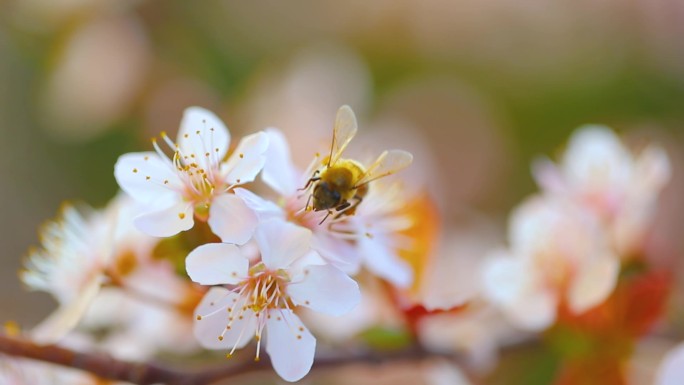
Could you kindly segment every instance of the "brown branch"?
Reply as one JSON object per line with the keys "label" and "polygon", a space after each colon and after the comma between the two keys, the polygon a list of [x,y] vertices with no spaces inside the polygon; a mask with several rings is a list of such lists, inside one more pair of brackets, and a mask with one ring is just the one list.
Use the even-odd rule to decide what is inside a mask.
{"label": "brown branch", "polygon": [[[259,362],[250,361],[228,364],[201,370],[181,370],[173,369],[152,363],[137,363],[118,360],[103,354],[77,352],[54,345],[41,346],[27,339],[0,334],[0,352],[11,356],[27,358],[83,370],[105,379],[128,382],[143,385],[162,383],[170,385],[206,385],[235,376],[271,369],[267,358]],[[367,352],[335,357],[325,357],[317,358],[314,365],[314,369],[338,367],[354,363],[375,364],[392,361],[423,359],[440,355],[413,348],[399,352],[387,353]]]}

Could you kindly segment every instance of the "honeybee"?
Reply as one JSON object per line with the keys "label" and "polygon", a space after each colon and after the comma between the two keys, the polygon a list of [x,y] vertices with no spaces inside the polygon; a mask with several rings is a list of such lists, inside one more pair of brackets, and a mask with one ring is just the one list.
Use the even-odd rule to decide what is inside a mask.
{"label": "honeybee", "polygon": [[[347,146],[356,134],[358,129],[356,118],[350,106],[344,105],[338,110],[334,126],[330,153],[322,162],[322,167],[315,171],[302,190],[308,190],[313,184],[313,191],[306,206],[306,210],[322,211],[327,209],[328,213],[321,222],[322,224],[334,210],[338,212],[337,217],[341,215],[353,215],[356,209],[368,192],[370,182],[392,174],[412,164],[413,157],[411,153],[401,150],[386,150],[367,168],[356,160],[342,158],[343,153]],[[312,206],[308,205],[312,200]]]}

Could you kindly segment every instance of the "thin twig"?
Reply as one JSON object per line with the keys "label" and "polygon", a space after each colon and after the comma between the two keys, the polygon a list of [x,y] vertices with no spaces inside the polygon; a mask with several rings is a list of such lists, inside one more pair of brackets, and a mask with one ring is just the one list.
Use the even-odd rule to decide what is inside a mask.
{"label": "thin twig", "polygon": [[[267,358],[259,362],[249,361],[229,364],[208,368],[204,370],[182,370],[174,369],[153,363],[138,363],[118,360],[106,355],[95,353],[83,353],[53,345],[42,346],[22,337],[11,337],[0,333],[0,353],[12,356],[32,359],[86,371],[104,379],[128,382],[143,385],[148,385],[161,383],[171,385],[207,385],[236,376],[271,369]],[[317,358],[314,365],[314,369],[331,368],[360,363],[367,364],[377,364],[390,361],[418,360],[441,355],[416,348],[411,348],[398,352],[389,352],[385,353],[371,352],[354,353],[343,356]]]}

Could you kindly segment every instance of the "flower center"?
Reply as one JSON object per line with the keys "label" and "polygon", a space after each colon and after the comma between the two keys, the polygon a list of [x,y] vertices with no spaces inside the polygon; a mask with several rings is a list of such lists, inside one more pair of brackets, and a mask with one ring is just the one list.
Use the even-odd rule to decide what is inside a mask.
{"label": "flower center", "polygon": [[[170,140],[166,134],[162,132],[161,137],[165,142],[173,151],[173,156],[171,160],[173,169],[183,184],[184,188],[181,192],[186,201],[194,203],[196,208],[202,210],[206,210],[213,196],[217,190],[227,190],[225,184],[220,175],[220,170],[219,166],[221,161],[218,156],[219,149],[201,149],[205,152],[199,153],[196,149],[193,151],[184,152],[178,144]],[[161,156],[168,158],[157,144],[156,140],[153,140],[153,144],[157,153]],[[197,135],[201,135],[198,130]],[[189,134],[185,134],[186,139]]]}
{"label": "flower center", "polygon": [[251,309],[257,317],[264,309],[291,308],[294,306],[284,290],[289,280],[289,276],[284,270],[268,271],[263,263],[259,263],[250,269],[249,274],[250,276],[239,285],[239,292],[243,298],[247,298],[242,310]]}

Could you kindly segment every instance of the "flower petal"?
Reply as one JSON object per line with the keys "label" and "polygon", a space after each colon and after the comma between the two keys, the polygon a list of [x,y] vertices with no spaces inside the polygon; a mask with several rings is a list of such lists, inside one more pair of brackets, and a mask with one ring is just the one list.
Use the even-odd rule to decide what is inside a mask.
{"label": "flower petal", "polygon": [[341,270],[350,275],[355,275],[359,271],[361,264],[360,254],[356,248],[346,241],[332,236],[326,231],[318,231],[313,234],[311,241],[311,247],[317,251],[326,261]]}
{"label": "flower petal", "polygon": [[149,235],[157,237],[169,237],[189,229],[193,227],[194,223],[193,214],[193,209],[192,205],[181,201],[163,209],[145,213],[134,219],[134,225],[141,231]]}
{"label": "flower petal", "polygon": [[188,274],[192,280],[203,285],[236,284],[248,275],[249,261],[243,257],[238,247],[232,244],[218,243],[202,245],[193,250],[186,258],[186,269]]}
{"label": "flower petal", "polygon": [[97,296],[100,291],[102,283],[102,276],[96,275],[80,290],[78,296],[73,300],[69,302],[60,304],[59,308],[55,311],[45,320],[33,329],[31,335],[34,340],[41,344],[49,344],[56,343],[74,328],[84,315],[88,308]]}
{"label": "flower petal", "polygon": [[265,153],[268,147],[269,140],[267,135],[263,132],[260,132],[244,137],[226,163],[221,166],[221,170],[226,180],[229,184],[242,184],[252,182],[264,166],[266,159]]}
{"label": "flower petal", "polygon": [[312,235],[310,230],[279,219],[271,219],[260,224],[255,233],[255,238],[259,246],[263,261],[268,268],[274,270],[285,268],[292,264],[295,260],[303,256],[309,252],[311,248],[310,244]]}
{"label": "flower petal", "polygon": [[522,295],[528,274],[520,260],[514,258],[503,251],[498,251],[490,260],[486,261],[483,270],[483,293],[493,302],[507,306],[513,303]]}
{"label": "flower petal", "polygon": [[171,168],[170,163],[165,163],[163,159],[155,152],[127,153],[119,157],[115,165],[114,175],[121,189],[133,198],[140,202],[147,203],[161,199],[170,196],[178,195],[177,191],[181,188],[181,182]]}
{"label": "flower petal", "polygon": [[227,128],[221,120],[213,113],[201,107],[190,107],[185,110],[180,127],[177,141],[181,152],[183,156],[188,156],[195,155],[194,159],[202,168],[207,169],[209,164],[219,164],[225,156],[228,150],[230,143],[230,134]]}
{"label": "flower petal", "polygon": [[[209,290],[195,310],[195,319],[193,329],[195,336],[202,346],[208,349],[240,349],[250,342],[256,331],[257,322],[254,313],[248,309],[241,313],[242,304],[240,296],[222,287],[214,287]],[[228,313],[227,308],[236,309]]]}
{"label": "flower petal", "polygon": [[413,273],[409,265],[391,250],[382,240],[382,235],[376,235],[371,239],[362,236],[358,243],[360,252],[367,268],[376,275],[385,279],[400,288],[408,288],[413,282]]}
{"label": "flower petal", "polygon": [[677,346],[666,354],[657,372],[656,379],[656,385],[681,385],[684,381],[684,343]]}
{"label": "flower petal", "polygon": [[281,207],[270,201],[262,198],[250,191],[242,188],[237,188],[233,190],[235,194],[241,198],[247,206],[257,214],[259,220],[264,221],[273,218],[285,219],[285,212]]}
{"label": "flower petal", "polygon": [[517,298],[517,301],[511,306],[506,308],[507,313],[515,324],[525,329],[535,331],[544,329],[552,325],[556,317],[557,303],[557,298],[548,291],[538,288],[529,291]]}
{"label": "flower petal", "polygon": [[545,157],[541,157],[533,161],[532,166],[532,174],[538,186],[542,189],[552,194],[566,195],[569,191],[561,171],[551,160]]}
{"label": "flower petal", "polygon": [[301,173],[296,169],[292,162],[289,146],[285,137],[279,129],[275,128],[267,128],[265,131],[269,138],[269,146],[266,155],[266,162],[262,174],[262,178],[264,182],[282,196],[293,196],[296,192],[298,185]]}
{"label": "flower petal", "polygon": [[223,242],[241,245],[247,242],[251,238],[258,223],[258,219],[256,215],[245,203],[241,198],[233,194],[222,194],[214,198],[210,208],[208,223],[214,233],[221,238]]}
{"label": "flower petal", "polygon": [[352,310],[360,301],[360,291],[357,283],[340,270],[330,265],[321,265],[319,266],[310,266],[305,269],[305,275],[301,281],[288,285],[287,291],[293,300],[295,304],[306,306],[318,312],[336,316],[342,315]]}
{"label": "flower petal", "polygon": [[611,293],[617,284],[620,262],[617,256],[605,256],[589,264],[585,264],[572,285],[569,289],[568,296],[568,300],[570,308],[575,314],[580,314],[604,301]]}
{"label": "flower petal", "polygon": [[563,156],[562,167],[569,185],[582,193],[593,195],[599,194],[603,195],[617,193],[626,186],[631,173],[632,163],[632,157],[628,150],[624,147],[616,134],[607,127],[598,125],[587,125],[579,128],[571,138],[566,151]]}
{"label": "flower petal", "polygon": [[316,340],[306,327],[304,327],[300,319],[290,310],[283,309],[270,312],[271,317],[267,321],[267,333],[266,350],[271,359],[273,367],[280,377],[287,381],[292,382],[297,381],[304,377],[310,370],[312,366],[315,354]]}

